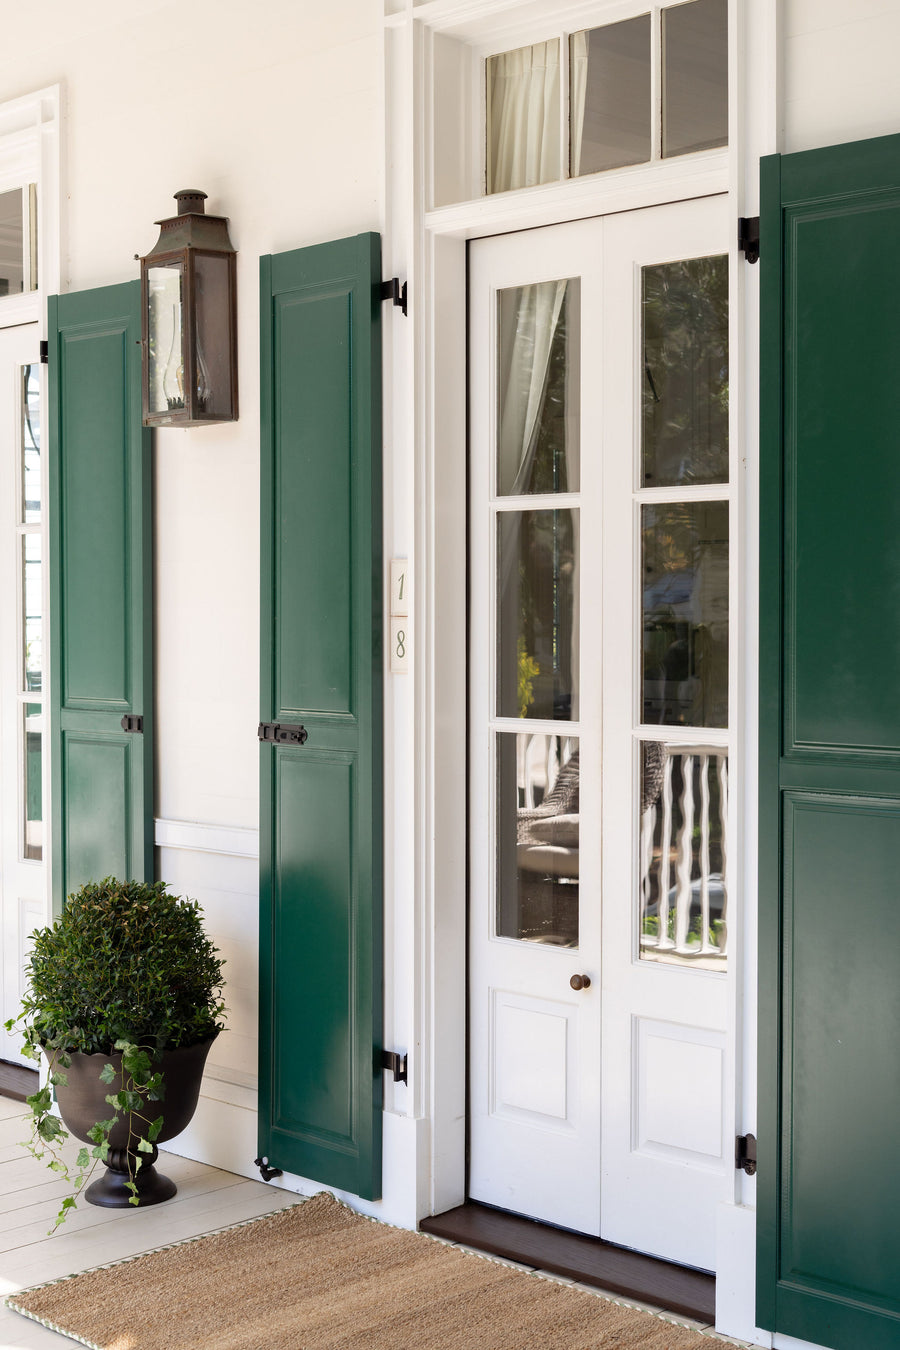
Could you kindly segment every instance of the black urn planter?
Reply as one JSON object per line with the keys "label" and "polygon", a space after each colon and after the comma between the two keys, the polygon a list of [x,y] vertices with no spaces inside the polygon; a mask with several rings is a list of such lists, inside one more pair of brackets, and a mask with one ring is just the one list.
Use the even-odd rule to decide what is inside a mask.
{"label": "black urn planter", "polygon": [[[126,1183],[134,1176],[139,1206],[143,1207],[171,1199],[176,1193],[175,1183],[155,1170],[159,1150],[154,1143],[151,1152],[138,1152],[139,1133],[129,1134],[129,1117],[124,1113],[109,1135],[109,1151],[105,1163],[106,1171],[86,1189],[85,1198],[94,1205],[117,1208],[131,1206],[133,1196]],[[146,1102],[141,1114],[152,1120],[163,1114],[164,1122],[156,1143],[162,1143],[176,1136],[188,1125],[196,1109],[206,1058],[215,1037],[194,1045],[164,1052],[152,1068],[163,1075],[164,1101]],[[66,1069],[67,1085],[56,1087],[57,1102],[63,1122],[72,1136],[90,1145],[89,1130],[100,1120],[108,1119],[113,1110],[104,1098],[117,1090],[117,1085],[102,1082],[100,1076],[105,1064],[110,1063],[119,1073],[122,1057],[120,1052],[87,1054],[72,1052],[70,1068]],[[142,1159],[139,1168],[135,1171],[136,1158]]]}

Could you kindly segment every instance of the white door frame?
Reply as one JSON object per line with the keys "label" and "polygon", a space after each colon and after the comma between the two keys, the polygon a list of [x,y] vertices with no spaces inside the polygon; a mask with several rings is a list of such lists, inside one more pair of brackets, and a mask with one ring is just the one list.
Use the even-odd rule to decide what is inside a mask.
{"label": "white door frame", "polygon": [[[435,127],[435,39],[449,37],[474,46],[489,40],[489,26],[507,32],[517,13],[508,3],[435,0],[422,11],[401,0],[385,0],[386,211],[384,273],[409,279],[410,322],[391,325],[385,347],[385,544],[388,556],[408,556],[415,581],[413,621],[417,638],[409,686],[388,693],[386,729],[396,729],[396,751],[388,761],[387,868],[395,883],[397,922],[410,919],[409,950],[417,986],[390,994],[385,1033],[405,1031],[417,1053],[411,1062],[410,1095],[396,1106],[429,1125],[417,1167],[417,1215],[442,1212],[465,1199],[465,1058],[466,738],[466,423],[466,240],[635,207],[679,196],[729,191],[734,217],[758,212],[758,160],[779,148],[779,0],[730,0],[731,149],[687,164],[677,187],[664,173],[630,170],[428,210],[436,162],[449,152]],[[743,659],[737,716],[745,771],[739,817],[742,850],[734,871],[745,896],[755,895],[755,705],[757,500],[755,486],[758,272],[735,259],[737,295],[732,328],[740,387],[734,394],[744,479],[737,484],[744,541],[740,570]],[[736,1116],[741,1130],[753,1129],[755,1113],[755,912],[743,906],[742,959],[734,987],[740,1009]],[[582,27],[620,16],[598,0],[572,6]],[[470,119],[460,138],[477,142],[480,98],[472,93]],[[735,1202],[752,1205],[756,1183],[739,1173]],[[555,0],[545,0],[547,27],[566,17]],[[415,859],[408,865],[410,834],[415,838]]]}

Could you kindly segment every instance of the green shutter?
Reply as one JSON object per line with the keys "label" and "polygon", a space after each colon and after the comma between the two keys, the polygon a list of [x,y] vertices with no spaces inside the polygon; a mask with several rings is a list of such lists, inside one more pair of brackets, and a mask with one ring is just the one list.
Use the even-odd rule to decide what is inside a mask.
{"label": "green shutter", "polygon": [[900,136],[763,160],[762,164],[760,838],[760,1069],[757,1316],[759,1326],[839,1350],[895,1350],[900,1344],[900,1171],[895,1164],[900,1098],[898,1063],[900,918],[900,697],[900,435],[897,402],[900,361]]}
{"label": "green shutter", "polygon": [[259,1149],[272,1166],[375,1199],[381,1185],[382,832],[382,629],[379,237],[366,235],[261,259],[262,464],[261,469],[261,718],[264,723],[303,724],[309,737],[302,747],[261,743],[260,1058]]}
{"label": "green shutter", "polygon": [[[82,883],[112,875],[129,879],[153,879],[151,579],[152,575],[150,433],[142,430],[140,391],[140,286],[137,282],[49,298],[50,524],[50,688],[52,792],[52,885],[55,910]],[[143,733],[125,733],[121,724],[124,715],[143,716]]]}

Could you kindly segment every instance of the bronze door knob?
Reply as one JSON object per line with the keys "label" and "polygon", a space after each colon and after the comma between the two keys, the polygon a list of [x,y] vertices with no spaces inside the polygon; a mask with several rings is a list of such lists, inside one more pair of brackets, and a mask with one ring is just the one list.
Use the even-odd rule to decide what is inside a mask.
{"label": "bronze door knob", "polygon": [[575,974],[570,979],[570,985],[573,990],[578,991],[589,988],[591,984],[591,980],[589,976],[585,974]]}

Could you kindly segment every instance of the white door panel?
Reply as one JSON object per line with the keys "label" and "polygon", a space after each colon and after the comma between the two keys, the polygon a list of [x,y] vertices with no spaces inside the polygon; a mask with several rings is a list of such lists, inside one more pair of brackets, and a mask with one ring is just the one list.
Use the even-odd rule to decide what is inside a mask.
{"label": "white door panel", "polygon": [[471,630],[470,653],[470,1196],[484,1202],[701,1267],[713,1266],[713,1215],[732,1185],[733,1052],[727,965],[728,572],[727,349],[715,324],[727,323],[727,207],[723,197],[479,241],[470,248],[470,468]]}

